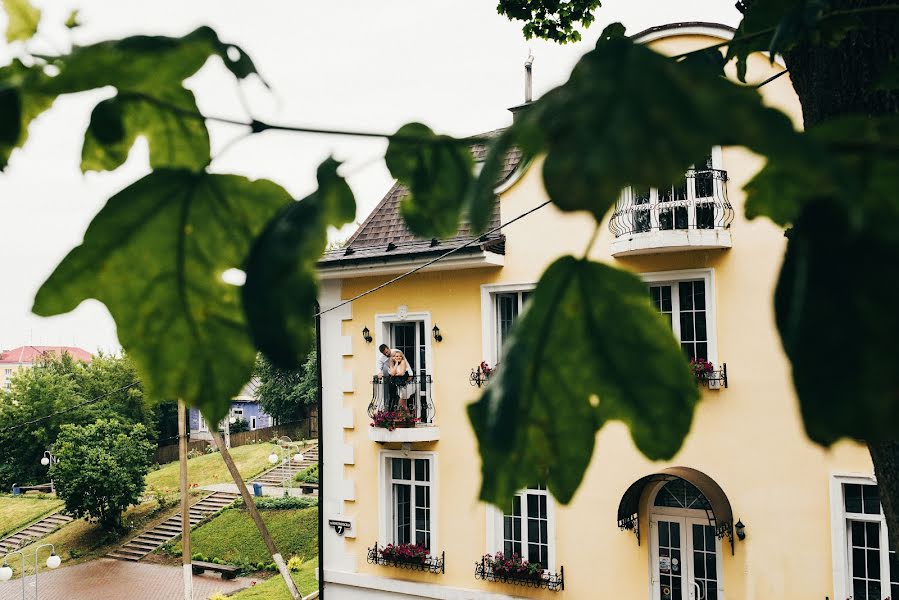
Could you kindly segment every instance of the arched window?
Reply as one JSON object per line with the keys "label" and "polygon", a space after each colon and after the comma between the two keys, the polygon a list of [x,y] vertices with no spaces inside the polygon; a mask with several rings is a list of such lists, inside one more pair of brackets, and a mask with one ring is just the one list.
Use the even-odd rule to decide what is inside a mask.
{"label": "arched window", "polygon": [[654,502],[654,506],[688,509],[711,510],[711,506],[708,500],[699,489],[684,479],[676,478],[665,484],[658,492]]}

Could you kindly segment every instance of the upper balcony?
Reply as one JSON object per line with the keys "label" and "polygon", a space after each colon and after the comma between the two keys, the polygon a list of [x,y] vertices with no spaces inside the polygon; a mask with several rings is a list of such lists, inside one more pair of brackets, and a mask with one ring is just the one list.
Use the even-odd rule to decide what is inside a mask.
{"label": "upper balcony", "polygon": [[368,414],[372,421],[369,428],[369,438],[380,443],[399,443],[430,442],[439,440],[439,429],[434,423],[436,413],[432,397],[432,379],[430,375],[416,375],[405,377],[374,377],[372,382],[373,390],[372,399],[368,407]]}
{"label": "upper balcony", "polygon": [[726,185],[727,175],[726,171],[715,169],[691,170],[685,174],[684,180],[667,189],[629,188],[624,190],[610,221],[609,227],[615,238],[611,245],[611,254],[616,257],[633,255],[706,249],[723,249],[732,247],[730,228],[735,213],[727,197]]}

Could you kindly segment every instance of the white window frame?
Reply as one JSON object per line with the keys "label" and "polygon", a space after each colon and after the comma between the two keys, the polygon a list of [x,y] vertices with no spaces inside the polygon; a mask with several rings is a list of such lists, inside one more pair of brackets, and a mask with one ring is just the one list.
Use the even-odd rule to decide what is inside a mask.
{"label": "white window frame", "polygon": [[[653,285],[666,284],[674,285],[686,281],[704,281],[705,286],[707,350],[708,359],[716,368],[720,368],[718,353],[717,318],[717,297],[715,285],[715,271],[711,268],[697,269],[639,273],[640,278],[647,284],[647,299],[648,297],[648,288]],[[674,299],[675,288],[672,292],[672,303]],[[682,342],[677,336],[678,346]],[[675,322],[675,314],[671,320]],[[677,321],[679,328],[679,317]]]}
{"label": "white window frame", "polygon": [[496,294],[508,293],[532,292],[536,287],[536,283],[485,284],[481,286],[482,347],[483,360],[487,361],[492,368],[498,363],[501,351],[498,338],[498,317],[495,298]]}
{"label": "white window frame", "polygon": [[257,425],[257,417],[253,415],[250,419],[250,426],[251,430],[255,430]]}
{"label": "white window frame", "polygon": [[[429,553],[432,557],[440,553],[438,520],[439,496],[437,469],[437,456],[436,452],[402,451],[382,450],[379,455],[379,495],[380,499],[379,522],[379,546],[384,547],[392,542],[393,519],[392,474],[389,465],[389,459],[395,458],[406,459],[425,459],[429,461],[430,512],[430,526],[431,545]],[[414,513],[413,516],[413,532],[414,530]],[[414,461],[413,463],[413,478],[414,476]]]}
{"label": "white window frame", "polygon": [[[522,511],[523,523],[522,550],[523,558],[528,558],[525,546],[526,514],[526,493],[544,493],[547,498],[547,570],[554,573],[557,569],[556,505],[553,495],[547,490],[530,490],[526,489],[518,491],[515,495],[522,498]],[[486,524],[487,537],[486,542],[486,554],[493,554],[504,550],[504,510],[492,505],[487,505]]]}
{"label": "white window frame", "polygon": [[5,375],[6,377],[10,377],[12,375],[13,371],[13,369],[11,368],[6,368],[5,371]]}
{"label": "white window frame", "polygon": [[834,591],[834,598],[853,599],[853,593],[849,546],[849,520],[880,523],[881,575],[881,597],[886,598],[891,596],[890,583],[889,554],[890,547],[885,517],[882,508],[879,514],[846,513],[843,484],[877,485],[876,477],[872,474],[846,473],[832,473],[830,481],[831,523]]}
{"label": "white window frame", "polygon": [[208,424],[200,411],[198,411],[198,431],[205,432],[209,431]]}
{"label": "white window frame", "polygon": [[431,312],[425,312],[409,312],[402,315],[398,313],[379,313],[375,315],[375,332],[374,349],[377,353],[377,349],[382,344],[386,344],[390,337],[390,325],[397,323],[404,323],[423,320],[425,333],[424,346],[425,344],[426,372],[432,375],[436,373],[432,352],[432,321]]}

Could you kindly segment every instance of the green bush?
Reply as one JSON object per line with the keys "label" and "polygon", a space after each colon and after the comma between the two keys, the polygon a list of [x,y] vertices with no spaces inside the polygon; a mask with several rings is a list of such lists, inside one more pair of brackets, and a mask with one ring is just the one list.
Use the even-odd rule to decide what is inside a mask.
{"label": "green bush", "polygon": [[[292,510],[310,508],[318,505],[317,498],[305,497],[282,496],[280,497],[263,497],[255,498],[254,502],[257,508],[261,510]],[[236,506],[240,507],[244,506],[242,500],[238,500]]]}
{"label": "green bush", "polygon": [[300,472],[295,477],[295,481],[306,483],[312,483],[319,484],[319,475],[318,464],[314,464]]}

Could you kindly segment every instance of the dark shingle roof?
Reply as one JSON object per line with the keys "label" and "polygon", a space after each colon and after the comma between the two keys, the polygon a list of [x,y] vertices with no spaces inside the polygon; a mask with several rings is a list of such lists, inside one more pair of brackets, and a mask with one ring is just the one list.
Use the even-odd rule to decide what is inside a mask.
{"label": "dark shingle roof", "polygon": [[[435,241],[418,238],[408,230],[400,213],[400,202],[410,194],[406,187],[396,182],[343,248],[327,251],[319,262],[319,266],[335,266],[339,263],[364,261],[368,259],[383,260],[401,256],[406,258],[430,254],[438,254],[474,239],[469,224],[464,221],[455,235],[447,239]],[[516,147],[507,152],[499,183],[506,181],[516,169],[521,161],[521,153]],[[502,252],[503,236],[499,231],[481,239],[479,244],[472,244],[472,250],[480,251],[487,247],[496,252]],[[486,156],[488,147],[486,143],[471,144],[471,151],[476,161],[483,161]],[[499,202],[496,202],[487,230],[495,228],[500,224]],[[477,137],[494,137],[503,131],[495,130]]]}

